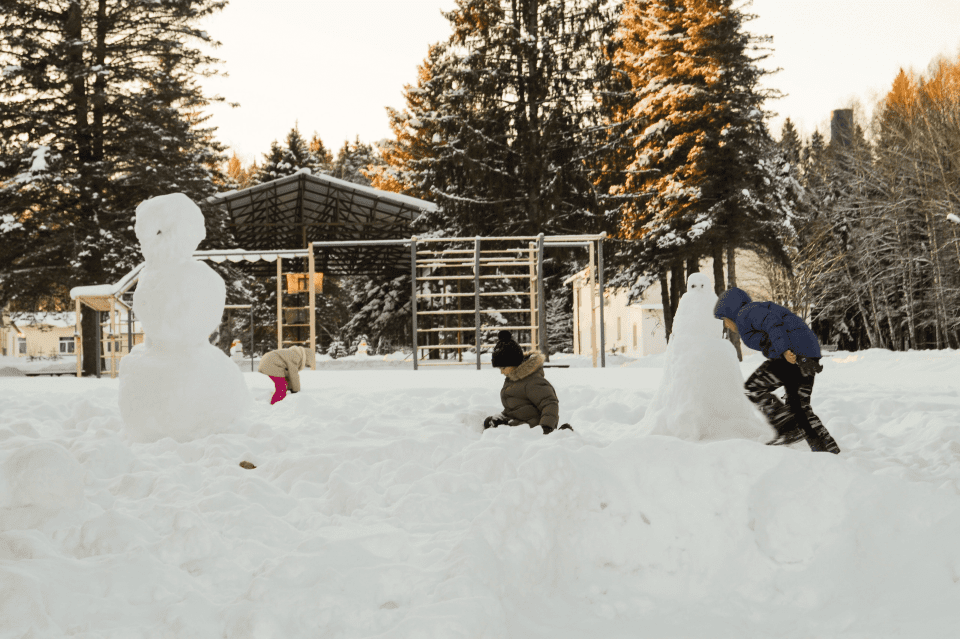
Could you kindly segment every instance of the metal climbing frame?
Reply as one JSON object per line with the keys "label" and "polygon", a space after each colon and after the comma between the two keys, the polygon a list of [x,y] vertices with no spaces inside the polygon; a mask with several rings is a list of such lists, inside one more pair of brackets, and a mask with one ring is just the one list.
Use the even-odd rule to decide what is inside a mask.
{"label": "metal climbing frame", "polygon": [[[543,259],[545,247],[584,247],[600,241],[605,235],[547,236],[542,234],[535,236],[452,238],[410,238],[413,352],[415,371],[420,365],[419,350],[457,350],[457,361],[452,362],[445,360],[424,365],[459,365],[464,351],[474,347],[477,369],[481,369],[481,356],[484,333],[508,329],[529,335],[529,341],[518,343],[547,352],[545,298],[543,286]],[[483,280],[515,280],[523,283],[519,291],[511,285],[506,291],[484,290]],[[444,325],[451,316],[457,318],[457,325],[422,328],[418,317],[435,316],[444,318]],[[503,324],[481,321],[483,316],[508,315],[516,319]],[[529,304],[508,308],[503,298],[529,297]],[[437,333],[437,344],[420,344],[419,335]],[[440,344],[440,335],[453,334],[457,339],[456,344]],[[485,309],[481,298],[500,298],[493,308]],[[443,306],[457,300],[457,309],[436,308],[435,300],[439,300]],[[460,300],[473,297],[473,309],[463,309]],[[473,345],[462,338],[468,333],[474,333]],[[467,315],[473,315],[473,326],[462,322]],[[463,291],[463,283],[472,286],[472,291]],[[420,300],[426,301],[427,309],[422,311]],[[456,281],[457,291],[449,290]],[[442,286],[443,290],[435,291],[436,286]]]}

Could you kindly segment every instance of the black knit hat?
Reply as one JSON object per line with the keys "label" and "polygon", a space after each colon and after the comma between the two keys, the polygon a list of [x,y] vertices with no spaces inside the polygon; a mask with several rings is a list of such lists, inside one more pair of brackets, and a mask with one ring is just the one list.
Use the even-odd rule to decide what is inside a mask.
{"label": "black knit hat", "polygon": [[494,348],[492,356],[492,367],[499,368],[517,366],[523,362],[523,353],[521,347],[513,339],[509,331],[503,330],[498,333],[498,341]]}

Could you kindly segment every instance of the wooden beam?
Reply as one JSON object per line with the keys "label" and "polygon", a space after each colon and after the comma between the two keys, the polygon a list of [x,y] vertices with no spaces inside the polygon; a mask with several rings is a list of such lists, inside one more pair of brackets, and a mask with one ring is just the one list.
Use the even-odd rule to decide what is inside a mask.
{"label": "wooden beam", "polygon": [[81,314],[81,302],[80,298],[76,298],[76,305],[75,338],[75,349],[77,360],[77,376],[78,378],[82,376],[82,349]]}
{"label": "wooden beam", "polygon": [[276,263],[277,291],[277,349],[282,348],[282,333],[283,329],[282,310],[282,259],[278,254]]}
{"label": "wooden beam", "polygon": [[311,368],[316,371],[316,327],[315,296],[316,294],[314,276],[315,270],[315,264],[313,250],[313,244],[309,243],[309,255],[308,259],[309,271],[309,306],[310,320],[309,324],[310,328],[310,354]]}

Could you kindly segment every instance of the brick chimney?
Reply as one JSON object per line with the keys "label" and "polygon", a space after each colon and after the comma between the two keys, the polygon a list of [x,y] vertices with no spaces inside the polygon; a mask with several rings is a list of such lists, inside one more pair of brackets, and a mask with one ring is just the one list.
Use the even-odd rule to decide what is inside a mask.
{"label": "brick chimney", "polygon": [[852,109],[838,109],[831,112],[831,139],[830,143],[848,147],[852,144],[854,128]]}

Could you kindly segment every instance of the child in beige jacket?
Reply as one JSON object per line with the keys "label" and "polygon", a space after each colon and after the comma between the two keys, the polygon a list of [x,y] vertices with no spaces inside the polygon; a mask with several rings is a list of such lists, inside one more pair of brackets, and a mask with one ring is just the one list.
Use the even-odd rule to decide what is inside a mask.
{"label": "child in beige jacket", "polygon": [[271,400],[271,406],[285,398],[288,387],[291,393],[296,393],[300,391],[300,382],[299,371],[303,370],[307,362],[307,350],[297,345],[293,347],[271,351],[264,355],[260,363],[258,371],[269,376],[275,385],[275,391]]}

